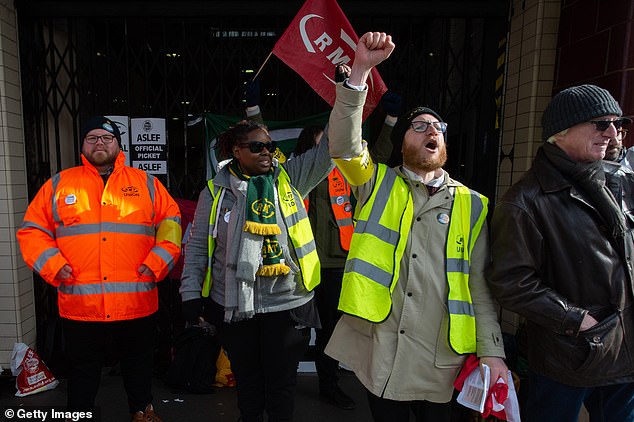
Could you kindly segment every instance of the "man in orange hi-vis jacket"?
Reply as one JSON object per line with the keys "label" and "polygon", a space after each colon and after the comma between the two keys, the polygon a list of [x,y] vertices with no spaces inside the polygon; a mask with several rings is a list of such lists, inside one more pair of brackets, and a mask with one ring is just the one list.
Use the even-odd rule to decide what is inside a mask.
{"label": "man in orange hi-vis jacket", "polygon": [[113,337],[121,359],[121,368],[133,421],[160,421],[152,406],[151,380],[153,347],[156,327],[154,319],[158,308],[157,282],[166,276],[178,258],[181,250],[180,212],[178,206],[158,179],[140,170],[125,166],[125,157],[120,147],[121,136],[116,124],[101,115],[87,121],[82,128],[82,165],[59,172],[45,183],[29,206],[17,236],[25,262],[47,282],[58,288],[58,307],[63,323],[67,355],[70,365],[68,392],[68,411],[92,410],[98,389],[106,342]]}

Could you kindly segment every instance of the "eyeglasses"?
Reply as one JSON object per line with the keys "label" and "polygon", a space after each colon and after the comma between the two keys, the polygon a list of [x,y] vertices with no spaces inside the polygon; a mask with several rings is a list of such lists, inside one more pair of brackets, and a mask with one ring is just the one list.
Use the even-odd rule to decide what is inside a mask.
{"label": "eyeglasses", "polygon": [[613,120],[592,120],[588,122],[591,123],[595,125],[596,130],[601,132],[605,131],[609,128],[610,124],[613,124],[616,130],[618,131],[626,121],[626,119],[617,119]]}
{"label": "eyeglasses", "polygon": [[447,128],[447,123],[443,122],[437,122],[417,121],[413,121],[410,125],[415,132],[422,133],[426,132],[431,125],[437,132],[445,133]]}
{"label": "eyeglasses", "polygon": [[256,141],[257,142],[239,143],[238,146],[242,148],[249,148],[250,152],[254,153],[258,153],[262,152],[265,147],[271,153],[276,150],[276,146],[273,142],[269,142],[265,143],[264,142]]}
{"label": "eyeglasses", "polygon": [[85,142],[89,144],[96,144],[99,139],[105,144],[109,144],[112,143],[115,138],[115,136],[111,135],[91,136],[93,135],[89,136],[85,136]]}

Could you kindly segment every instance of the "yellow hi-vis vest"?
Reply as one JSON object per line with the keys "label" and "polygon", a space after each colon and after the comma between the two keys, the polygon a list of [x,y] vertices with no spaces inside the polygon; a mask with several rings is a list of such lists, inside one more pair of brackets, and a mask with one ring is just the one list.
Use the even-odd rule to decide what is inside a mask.
{"label": "yellow hi-vis vest", "polygon": [[[276,184],[280,207],[290,240],[297,256],[304,286],[309,291],[313,290],[320,282],[320,264],[310,223],[299,192],[291,186],[289,177],[283,167],[279,167],[280,173]],[[211,289],[212,281],[213,253],[215,249],[215,239],[213,232],[217,216],[218,207],[224,188],[213,185],[213,178],[207,184],[213,199],[208,232],[208,257],[207,268],[201,294],[204,297],[208,297]]]}
{"label": "yellow hi-vis vest", "polygon": [[446,271],[448,283],[449,345],[457,354],[476,353],[476,326],[475,315],[469,288],[470,260],[473,249],[482,229],[488,210],[488,198],[464,186],[457,186],[455,190],[447,240],[446,259]]}
{"label": "yellow hi-vis vest", "polygon": [[[376,185],[371,195],[359,214],[345,268],[339,306],[340,311],[377,323],[384,321],[389,316],[392,306],[392,293],[397,283],[402,259],[413,219],[413,200],[407,182],[383,164],[377,164]],[[458,186],[455,191],[447,242],[447,278],[449,285],[448,307],[450,320],[449,341],[452,349],[458,353],[476,352],[475,319],[468,284],[470,256],[487,214],[487,198],[463,186]]]}

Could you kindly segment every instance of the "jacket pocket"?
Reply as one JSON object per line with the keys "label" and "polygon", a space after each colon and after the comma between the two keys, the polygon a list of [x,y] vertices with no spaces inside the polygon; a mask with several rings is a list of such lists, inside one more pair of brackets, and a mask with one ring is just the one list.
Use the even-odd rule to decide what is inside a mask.
{"label": "jacket pocket", "polygon": [[284,263],[290,268],[290,272],[285,275],[280,275],[274,278],[267,278],[266,282],[260,284],[267,294],[275,296],[283,295],[287,295],[297,290],[297,284],[301,282],[301,278],[299,275],[300,269],[291,258],[287,248],[283,247],[283,251]]}
{"label": "jacket pocket", "polygon": [[299,268],[298,264],[296,264],[291,255],[289,248],[286,246],[282,246],[282,250],[284,258],[285,263],[291,270],[291,274],[296,274],[300,272],[300,268]]}
{"label": "jacket pocket", "polygon": [[138,274],[138,281],[140,282],[144,282],[149,283],[156,282],[156,277],[152,275],[150,276],[145,275],[141,274]]}
{"label": "jacket pocket", "polygon": [[341,318],[345,324],[355,331],[364,336],[370,338],[372,337],[372,332],[374,324],[361,318],[350,315],[343,314]]}
{"label": "jacket pocket", "polygon": [[459,355],[452,350],[449,344],[448,336],[449,330],[449,319],[447,307],[443,305],[444,311],[441,325],[436,338],[435,357],[435,363],[438,368],[453,368],[460,367],[463,365],[466,355]]}
{"label": "jacket pocket", "polygon": [[67,204],[62,200],[57,200],[57,213],[60,219],[64,226],[70,226],[79,223],[81,219],[79,215],[79,208],[76,203]]}
{"label": "jacket pocket", "polygon": [[62,279],[59,288],[63,290],[61,291],[67,290],[71,288],[71,286],[77,285],[77,276],[74,274],[69,277],[70,278]]}
{"label": "jacket pocket", "polygon": [[588,373],[588,375],[605,375],[616,374],[622,370],[617,363],[623,343],[623,329],[621,324],[619,315],[615,313],[610,315],[588,330],[579,333],[579,337],[583,340],[583,345],[585,348],[585,358],[577,370],[582,373]]}

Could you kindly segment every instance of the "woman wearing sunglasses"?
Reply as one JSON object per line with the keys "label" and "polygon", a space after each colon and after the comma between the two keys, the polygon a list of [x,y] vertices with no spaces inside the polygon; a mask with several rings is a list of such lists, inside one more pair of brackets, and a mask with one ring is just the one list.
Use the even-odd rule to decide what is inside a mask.
{"label": "woman wearing sunglasses", "polygon": [[227,351],[237,382],[238,404],[243,422],[262,421],[266,411],[269,421],[291,421],[293,413],[297,366],[309,343],[311,327],[319,328],[319,319],[315,311],[312,291],[320,280],[320,266],[309,221],[302,200],[332,169],[327,139],[300,156],[281,165],[272,157],[275,149],[265,125],[252,121],[241,121],[220,135],[218,144],[222,155],[231,159],[208,184],[200,195],[186,251],[180,291],[183,301],[183,316],[194,325],[203,313],[203,298],[208,298],[205,315],[219,325],[220,340]]}

